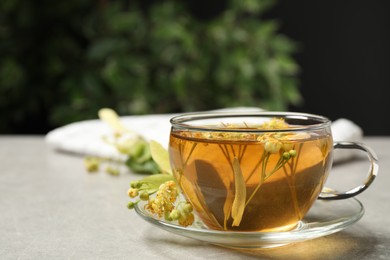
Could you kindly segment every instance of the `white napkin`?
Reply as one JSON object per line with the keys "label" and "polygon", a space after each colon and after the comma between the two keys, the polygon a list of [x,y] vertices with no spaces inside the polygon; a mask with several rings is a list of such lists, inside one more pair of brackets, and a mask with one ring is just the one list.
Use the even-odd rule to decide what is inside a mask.
{"label": "white napkin", "polygon": [[[117,159],[122,157],[118,151],[115,148],[103,141],[103,136],[111,136],[113,132],[111,128],[105,123],[99,120],[89,120],[87,121],[76,122],[53,130],[46,135],[46,142],[52,147],[57,150],[83,155],[87,155],[111,158]],[[155,140],[167,147],[169,141],[170,125],[169,119],[175,115],[163,114],[158,115],[130,116],[119,117],[125,127],[141,135],[148,140]]]}
{"label": "white napkin", "polygon": [[[122,157],[115,148],[104,142],[102,136],[110,136],[113,130],[105,123],[97,119],[78,122],[63,126],[53,130],[48,133],[45,138],[46,142],[55,150],[82,155],[87,155],[111,158],[117,159]],[[170,129],[170,120],[175,114],[156,114],[154,115],[132,116],[125,116],[120,118],[123,124],[128,128],[141,135],[148,140],[154,140],[166,147],[168,146]],[[361,141],[363,136],[361,128],[348,119],[338,119],[332,123],[332,130],[334,141]],[[335,150],[334,161],[343,161],[353,157],[357,154],[352,150]],[[257,111],[262,110],[257,108],[235,108],[231,109],[222,109],[222,111],[232,110],[235,111]]]}
{"label": "white napkin", "polygon": [[[340,118],[332,123],[331,128],[334,142],[341,141],[357,142],[361,142],[363,138],[363,131],[360,127],[350,120],[344,118]],[[333,156],[334,158],[334,162],[340,162],[348,160],[361,155],[358,150],[346,149],[336,149]]]}

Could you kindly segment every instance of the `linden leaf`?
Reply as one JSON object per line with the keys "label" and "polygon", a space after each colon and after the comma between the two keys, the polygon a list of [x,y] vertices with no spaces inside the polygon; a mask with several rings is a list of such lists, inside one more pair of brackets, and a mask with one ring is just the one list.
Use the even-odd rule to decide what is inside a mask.
{"label": "linden leaf", "polygon": [[142,184],[143,183],[147,184],[150,189],[157,189],[161,186],[160,185],[168,181],[172,181],[173,180],[173,176],[165,174],[154,174],[156,175],[151,175],[139,180]]}
{"label": "linden leaf", "polygon": [[151,155],[153,159],[157,164],[159,166],[163,173],[166,173],[172,175],[172,172],[170,164],[168,151],[159,143],[155,141],[152,140],[150,143],[150,149]]}
{"label": "linden leaf", "polygon": [[107,123],[110,127],[114,129],[114,131],[119,132],[119,133],[128,132],[128,129],[126,129],[120,120],[119,117],[115,111],[109,108],[103,108],[99,110],[98,115],[99,117],[102,121]]}
{"label": "linden leaf", "polygon": [[224,230],[228,230],[227,229],[226,225],[228,220],[231,213],[233,201],[234,199],[234,194],[230,187],[227,190],[227,194],[223,209],[224,215]]}
{"label": "linden leaf", "polygon": [[244,177],[243,177],[238,158],[235,157],[233,160],[233,167],[235,186],[235,195],[234,200],[232,206],[231,217],[232,215],[233,221],[232,226],[239,226],[241,222],[245,207],[246,193],[246,187]]}

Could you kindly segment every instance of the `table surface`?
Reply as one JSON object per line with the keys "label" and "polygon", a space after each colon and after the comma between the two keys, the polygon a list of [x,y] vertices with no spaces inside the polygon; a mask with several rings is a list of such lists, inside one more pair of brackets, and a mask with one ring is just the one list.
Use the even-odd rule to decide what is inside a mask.
{"label": "table surface", "polygon": [[[254,250],[236,250],[224,248],[169,233],[163,230],[157,229],[126,208],[128,200],[127,191],[131,180],[139,179],[143,176],[125,172],[116,178],[105,173],[90,174],[85,171],[82,157],[58,152],[47,146],[43,136],[0,136],[0,259],[155,259],[217,259],[390,259],[390,185],[390,137],[364,137],[364,142],[375,150],[379,158],[380,169],[378,177],[370,188],[356,197],[364,204],[365,214],[359,222],[335,234],[312,240],[272,249]],[[335,183],[348,185],[349,181],[364,180],[368,165],[365,160],[356,160],[334,166],[330,179],[338,177]]]}

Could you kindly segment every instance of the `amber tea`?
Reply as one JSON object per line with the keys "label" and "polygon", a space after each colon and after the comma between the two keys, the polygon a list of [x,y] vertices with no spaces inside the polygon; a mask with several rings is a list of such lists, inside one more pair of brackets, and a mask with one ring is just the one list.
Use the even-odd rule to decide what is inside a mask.
{"label": "amber tea", "polygon": [[201,220],[211,229],[222,230],[247,231],[282,231],[294,229],[316,200],[324,185],[331,165],[332,159],[333,142],[329,127],[321,128],[304,132],[294,119],[291,123],[282,118],[270,118],[257,122],[251,118],[246,121],[232,120],[232,122],[220,118],[211,122],[202,122],[201,126],[195,124],[188,129],[182,126],[172,128],[170,139],[170,158],[174,175],[186,198],[190,201]]}

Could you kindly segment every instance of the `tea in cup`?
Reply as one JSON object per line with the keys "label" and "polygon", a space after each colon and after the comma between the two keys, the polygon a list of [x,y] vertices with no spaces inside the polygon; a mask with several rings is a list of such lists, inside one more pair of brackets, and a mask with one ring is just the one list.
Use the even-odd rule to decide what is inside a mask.
{"label": "tea in cup", "polygon": [[[277,113],[263,112],[254,113],[208,113],[186,114],[172,118],[169,149],[171,165],[175,179],[187,200],[191,203],[198,216],[209,229],[236,231],[260,231],[265,232],[294,230],[317,199],[340,199],[354,196],[366,189],[373,181],[377,173],[376,157],[372,150],[361,143],[333,143],[330,121],[325,117],[309,114],[281,112]],[[362,185],[341,194],[333,191],[322,192],[332,164],[333,150],[338,148],[347,149],[360,149],[367,153],[371,166],[367,181]]]}

